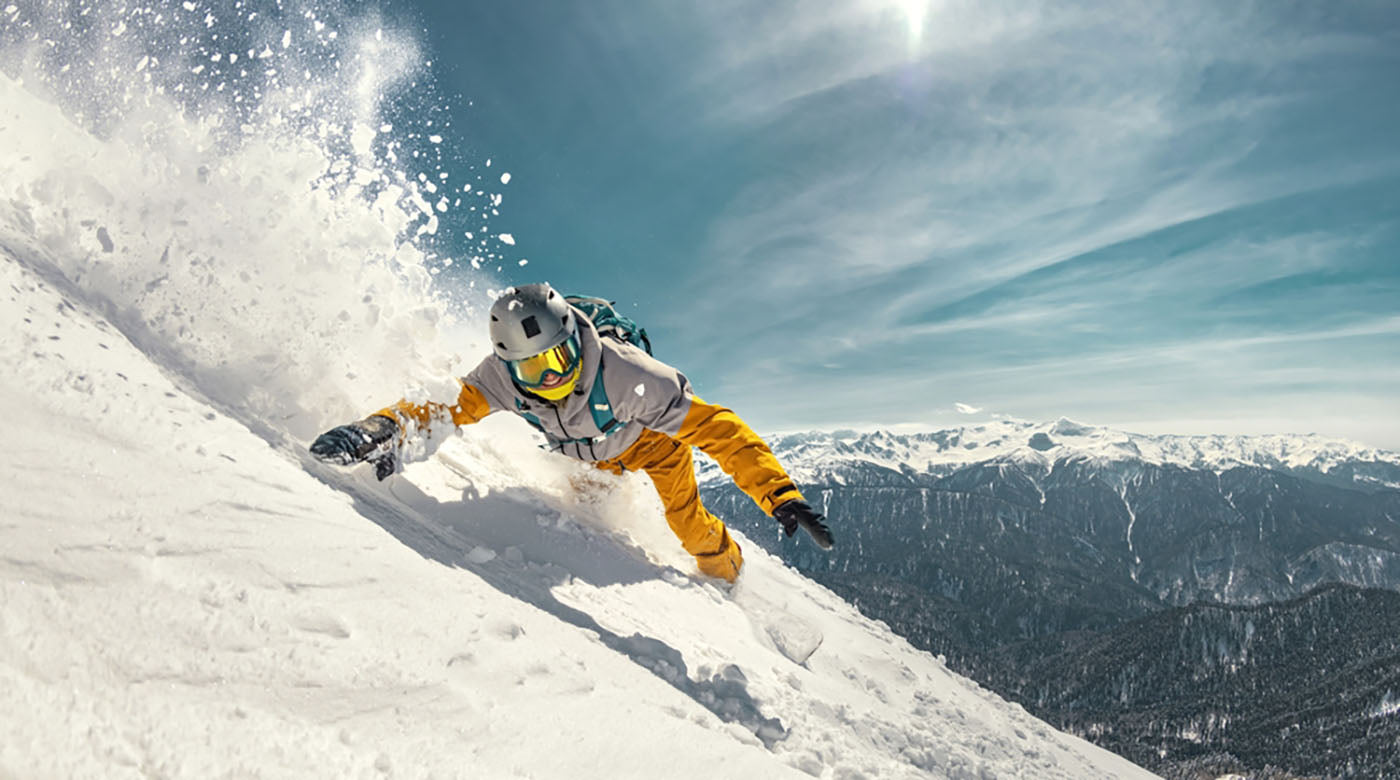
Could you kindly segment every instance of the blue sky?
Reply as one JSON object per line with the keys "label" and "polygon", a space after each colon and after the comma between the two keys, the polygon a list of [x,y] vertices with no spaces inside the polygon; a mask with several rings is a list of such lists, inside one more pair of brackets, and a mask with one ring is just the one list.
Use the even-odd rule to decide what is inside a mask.
{"label": "blue sky", "polygon": [[1400,449],[1400,3],[1150,2],[1131,4],[722,0],[704,3],[566,2],[417,2],[405,11],[419,31],[452,117],[451,142],[513,176],[491,230],[511,233],[528,266],[508,268],[507,282],[537,281],[617,299],[650,329],[659,356],[683,369],[705,397],[731,405],[761,430],[952,425],[1005,414],[1034,420],[1058,417],[1165,432],[1319,432]]}

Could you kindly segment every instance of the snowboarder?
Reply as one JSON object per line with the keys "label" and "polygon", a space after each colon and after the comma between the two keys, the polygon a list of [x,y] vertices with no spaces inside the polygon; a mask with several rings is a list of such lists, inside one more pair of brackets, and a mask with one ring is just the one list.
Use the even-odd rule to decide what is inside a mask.
{"label": "snowboarder", "polygon": [[339,426],[319,436],[309,450],[321,460],[344,465],[373,459],[381,480],[393,472],[392,447],[412,430],[426,430],[449,419],[456,426],[470,425],[497,411],[514,411],[544,433],[551,449],[616,473],[641,469],[652,479],[663,503],[668,524],[704,574],[734,582],[742,566],[742,552],[721,521],[700,503],[690,447],[703,450],[791,537],[800,526],[825,550],[834,544],[823,515],[811,508],[766,444],[732,410],[705,402],[694,394],[686,377],[633,344],[601,335],[590,317],[545,283],[509,288],[491,308],[489,330],[494,353],[463,378],[456,404],[398,402],[355,423]]}

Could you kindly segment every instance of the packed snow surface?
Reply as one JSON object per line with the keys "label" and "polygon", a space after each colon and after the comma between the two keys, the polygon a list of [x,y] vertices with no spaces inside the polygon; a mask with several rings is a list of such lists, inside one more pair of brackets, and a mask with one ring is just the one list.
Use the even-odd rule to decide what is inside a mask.
{"label": "packed snow surface", "polygon": [[[436,230],[435,170],[408,170],[408,145],[376,102],[416,61],[411,42],[329,5],[231,19],[194,3],[156,9],[108,4],[42,3],[11,9],[0,55],[0,392],[12,445],[0,468],[5,497],[0,530],[0,777],[800,777],[1148,777],[1140,768],[1049,727],[971,683],[747,542],[747,567],[733,588],[701,577],[670,533],[644,477],[617,478],[542,452],[522,422],[498,417],[442,444],[387,481],[310,461],[304,448],[315,433],[399,397],[442,398],[482,350],[478,300],[441,301],[432,258],[419,247]],[[489,277],[466,275],[455,286],[489,288]]]}

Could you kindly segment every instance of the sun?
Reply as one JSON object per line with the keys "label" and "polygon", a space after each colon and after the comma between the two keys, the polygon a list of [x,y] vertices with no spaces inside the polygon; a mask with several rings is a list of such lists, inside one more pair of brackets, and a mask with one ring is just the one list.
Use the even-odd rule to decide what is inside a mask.
{"label": "sun", "polygon": [[929,0],[896,0],[895,6],[903,15],[907,30],[908,39],[911,46],[916,45],[922,40],[924,25],[929,8]]}

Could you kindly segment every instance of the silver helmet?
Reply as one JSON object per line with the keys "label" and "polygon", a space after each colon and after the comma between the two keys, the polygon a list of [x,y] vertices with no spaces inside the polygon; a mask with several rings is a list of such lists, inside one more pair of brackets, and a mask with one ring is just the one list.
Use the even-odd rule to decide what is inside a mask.
{"label": "silver helmet", "polygon": [[544,352],[568,340],[576,331],[575,316],[563,296],[545,282],[514,287],[507,290],[495,301],[490,312],[489,334],[495,354],[506,361],[521,360]]}

